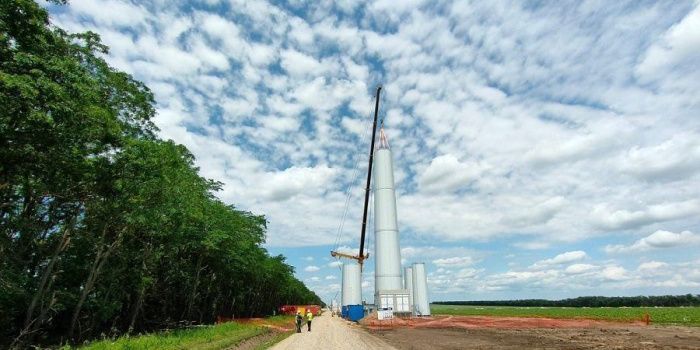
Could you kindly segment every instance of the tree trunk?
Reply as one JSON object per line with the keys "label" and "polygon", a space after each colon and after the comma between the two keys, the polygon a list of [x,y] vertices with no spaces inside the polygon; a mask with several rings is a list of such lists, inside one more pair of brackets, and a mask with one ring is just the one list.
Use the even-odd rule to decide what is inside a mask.
{"label": "tree trunk", "polygon": [[61,239],[54,252],[47,266],[42,275],[40,282],[28,308],[24,324],[25,329],[30,330],[35,320],[33,319],[35,310],[40,301],[43,297],[46,291],[46,285],[53,273],[53,270],[61,252],[63,252],[67,247],[70,241],[70,233],[72,229],[73,221],[72,219],[66,223]]}
{"label": "tree trunk", "polygon": [[140,288],[138,297],[133,309],[127,333],[131,333],[133,330],[140,310],[142,305],[145,293],[145,291],[146,287],[144,283]]}
{"label": "tree trunk", "polygon": [[201,266],[203,261],[203,255],[200,254],[197,261],[196,270],[196,274],[195,279],[190,297],[188,302],[186,318],[191,321],[192,315],[192,310],[197,291],[198,286],[201,272],[202,268]]}
{"label": "tree trunk", "polygon": [[[140,310],[142,306],[145,295],[146,287],[147,287],[145,283],[142,283],[137,299],[131,314],[129,325],[127,333],[131,333],[133,330]],[[151,248],[150,244],[147,244],[147,247],[144,251],[142,262],[142,277],[147,273],[147,259],[150,254]]]}
{"label": "tree trunk", "polygon": [[90,272],[80,296],[79,300],[74,309],[68,334],[69,338],[73,339],[75,327],[83,305],[87,297],[92,290],[103,266],[107,259],[117,247],[120,243],[122,234],[124,230],[121,231],[113,243],[106,247],[105,247],[104,242],[106,237],[107,225],[105,225],[99,245],[99,249],[95,256]]}

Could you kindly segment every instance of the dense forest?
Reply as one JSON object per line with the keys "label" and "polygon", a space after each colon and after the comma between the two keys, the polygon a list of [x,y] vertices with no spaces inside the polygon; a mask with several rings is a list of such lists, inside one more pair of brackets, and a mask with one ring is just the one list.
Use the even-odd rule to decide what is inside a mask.
{"label": "dense forest", "polygon": [[489,301],[450,301],[434,302],[434,304],[451,305],[495,306],[515,306],[538,307],[652,307],[656,306],[667,307],[692,306],[700,306],[700,295],[685,294],[687,295],[639,296],[621,297],[588,296],[558,300],[533,299]]}
{"label": "dense forest", "polygon": [[294,269],[285,263],[284,256],[270,256],[264,247],[266,219],[223,203],[214,196],[221,184],[199,176],[192,154],[182,145],[159,139],[152,119],[155,113],[154,96],[144,84],[109,66],[102,58],[108,49],[94,32],[70,34],[50,24],[47,11],[31,0],[2,0],[0,10],[0,348],[80,341],[101,336],[140,332],[195,323],[211,323],[217,316],[242,317],[270,314],[282,303],[321,303],[320,299],[293,275]]}

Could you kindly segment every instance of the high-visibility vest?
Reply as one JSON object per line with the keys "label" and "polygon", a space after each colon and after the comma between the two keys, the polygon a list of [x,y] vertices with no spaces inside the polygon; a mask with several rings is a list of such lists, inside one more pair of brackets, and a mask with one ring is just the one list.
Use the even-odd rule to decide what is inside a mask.
{"label": "high-visibility vest", "polygon": [[313,318],[313,314],[310,312],[309,311],[306,315],[308,321],[311,321]]}

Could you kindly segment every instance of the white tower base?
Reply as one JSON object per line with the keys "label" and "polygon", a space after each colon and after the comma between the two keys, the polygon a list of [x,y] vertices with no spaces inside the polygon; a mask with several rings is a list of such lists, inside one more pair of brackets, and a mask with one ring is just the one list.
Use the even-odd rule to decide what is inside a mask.
{"label": "white tower base", "polygon": [[411,314],[411,304],[409,291],[405,289],[398,290],[386,290],[378,291],[375,296],[377,310],[390,309],[396,314]]}

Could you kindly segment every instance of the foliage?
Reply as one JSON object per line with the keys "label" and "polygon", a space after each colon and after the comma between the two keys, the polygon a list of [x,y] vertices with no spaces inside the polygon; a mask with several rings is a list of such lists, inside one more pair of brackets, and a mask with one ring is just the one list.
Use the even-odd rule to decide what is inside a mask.
{"label": "foliage", "polygon": [[700,295],[685,294],[687,295],[638,296],[626,297],[616,297],[588,296],[558,300],[533,299],[511,300],[479,301],[451,301],[435,302],[435,304],[456,305],[504,306],[529,306],[533,307],[538,306],[553,307],[557,306],[564,307],[620,307],[663,306],[667,307],[682,306],[700,306]]}
{"label": "foliage", "polygon": [[603,307],[591,308],[585,307],[581,308],[565,307],[537,307],[481,306],[433,304],[431,308],[432,314],[439,315],[482,316],[527,317],[570,318],[578,318],[620,321],[641,321],[647,312],[654,324],[670,324],[700,326],[700,307]]}
{"label": "foliage", "polygon": [[279,304],[320,303],[320,299],[293,276],[293,269],[282,256],[270,256],[264,247],[266,219],[223,203],[212,195],[221,185],[198,175],[193,156],[184,146],[158,139],[152,119],[155,113],[153,93],[142,83],[112,68],[101,57],[107,50],[95,33],[70,34],[50,24],[47,12],[31,0],[0,0],[0,183],[0,348],[75,341],[198,323],[211,323],[218,316],[249,316],[270,314]]}

